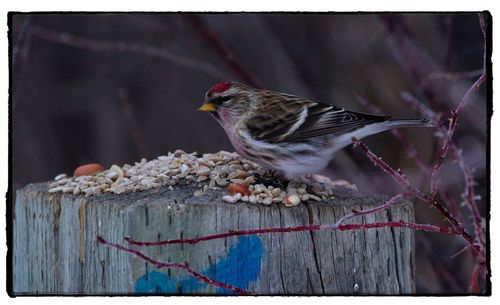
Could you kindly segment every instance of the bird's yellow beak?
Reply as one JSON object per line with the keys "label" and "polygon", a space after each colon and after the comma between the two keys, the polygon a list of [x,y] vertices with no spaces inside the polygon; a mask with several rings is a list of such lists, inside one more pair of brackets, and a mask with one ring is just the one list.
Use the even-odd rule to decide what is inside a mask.
{"label": "bird's yellow beak", "polygon": [[199,110],[207,112],[214,112],[216,109],[216,107],[214,103],[207,103],[203,104],[200,108],[197,109]]}

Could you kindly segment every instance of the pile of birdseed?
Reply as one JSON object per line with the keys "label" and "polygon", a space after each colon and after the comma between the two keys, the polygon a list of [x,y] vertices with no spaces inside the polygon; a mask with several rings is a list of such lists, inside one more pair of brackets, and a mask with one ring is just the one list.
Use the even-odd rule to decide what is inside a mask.
{"label": "pile of birdseed", "polygon": [[313,185],[308,187],[300,181],[292,181],[282,188],[256,183],[257,178],[271,180],[279,178],[275,173],[255,163],[242,158],[239,154],[223,151],[212,154],[204,154],[200,157],[195,153],[188,153],[178,150],[165,156],[161,156],[148,162],[145,158],[133,165],[126,164],[121,167],[114,164],[111,168],[90,176],[69,177],[65,174],[59,174],[49,186],[49,193],[62,192],[89,196],[107,193],[121,194],[148,190],[166,186],[172,189],[182,181],[198,188],[193,194],[200,197],[210,189],[226,188],[230,194],[223,196],[222,200],[231,203],[235,203],[239,201],[267,205],[280,202],[288,206],[295,206],[304,201],[311,200],[319,201],[326,200],[332,196],[333,188],[339,186],[356,190],[356,186],[341,180],[332,181],[325,177],[329,183],[319,181]]}

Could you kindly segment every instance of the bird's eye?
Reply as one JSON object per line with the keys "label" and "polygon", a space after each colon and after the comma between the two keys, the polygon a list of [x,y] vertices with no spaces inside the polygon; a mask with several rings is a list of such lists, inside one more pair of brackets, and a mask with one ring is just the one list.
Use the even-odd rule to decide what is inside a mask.
{"label": "bird's eye", "polygon": [[214,98],[212,102],[217,105],[225,104],[229,104],[231,101],[233,97],[234,96],[220,96],[215,98]]}

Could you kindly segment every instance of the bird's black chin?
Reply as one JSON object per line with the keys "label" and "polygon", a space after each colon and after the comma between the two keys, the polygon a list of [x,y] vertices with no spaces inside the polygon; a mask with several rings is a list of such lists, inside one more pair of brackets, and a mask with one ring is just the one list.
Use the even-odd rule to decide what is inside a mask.
{"label": "bird's black chin", "polygon": [[218,121],[220,121],[220,117],[217,111],[210,112],[210,114]]}

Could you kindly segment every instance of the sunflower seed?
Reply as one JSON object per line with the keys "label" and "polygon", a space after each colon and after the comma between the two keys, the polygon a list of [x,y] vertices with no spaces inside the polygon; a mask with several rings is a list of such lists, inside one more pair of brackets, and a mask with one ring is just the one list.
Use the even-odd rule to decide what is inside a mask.
{"label": "sunflower seed", "polygon": [[309,194],[310,199],[312,199],[319,202],[320,200],[321,202],[321,198],[315,195]]}
{"label": "sunflower seed", "polygon": [[262,204],[266,205],[270,205],[273,201],[273,198],[269,197],[267,197],[263,199]]}
{"label": "sunflower seed", "polygon": [[227,202],[230,203],[234,203],[238,200],[236,200],[232,197],[234,196],[226,195],[222,197],[222,200]]}
{"label": "sunflower seed", "polygon": [[67,175],[63,173],[64,174],[60,174],[58,175],[53,179],[56,181],[58,181],[62,179],[67,177]]}

